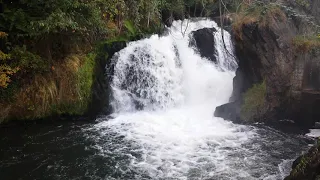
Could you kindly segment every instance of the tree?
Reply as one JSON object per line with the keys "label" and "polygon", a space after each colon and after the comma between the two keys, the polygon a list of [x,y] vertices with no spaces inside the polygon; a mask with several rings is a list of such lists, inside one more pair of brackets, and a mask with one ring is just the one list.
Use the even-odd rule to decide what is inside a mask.
{"label": "tree", "polygon": [[[4,51],[0,50],[0,88],[7,88],[8,85],[11,80],[11,76],[16,73],[19,69],[19,67],[12,67],[8,64],[8,60],[9,62],[11,58],[11,55],[3,52]],[[6,39],[8,35],[8,34],[4,32],[0,32],[0,38],[2,39]]]}

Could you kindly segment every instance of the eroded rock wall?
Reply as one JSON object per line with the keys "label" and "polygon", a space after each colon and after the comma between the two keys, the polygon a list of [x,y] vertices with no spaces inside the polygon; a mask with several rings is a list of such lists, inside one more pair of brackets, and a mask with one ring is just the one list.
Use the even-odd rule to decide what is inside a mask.
{"label": "eroded rock wall", "polygon": [[[231,103],[221,106],[216,109],[215,115],[221,117],[235,121],[247,121],[241,118],[241,106],[243,103],[244,93],[255,84],[266,82],[266,93],[264,109],[254,121],[261,121],[268,122],[277,121],[281,119],[291,119],[303,126],[311,126],[319,119],[320,103],[320,70],[319,66],[320,58],[320,49],[316,47],[305,51],[296,46],[293,42],[296,37],[303,36],[314,35],[318,28],[316,23],[319,17],[314,17],[318,12],[314,11],[315,7],[311,6],[306,10],[299,10],[283,5],[282,9],[286,16],[285,19],[275,16],[268,20],[270,23],[266,26],[256,23],[244,24],[242,25],[240,34],[234,34],[236,55],[239,61],[239,66],[234,79],[234,89],[232,97],[230,99]],[[310,3],[319,4],[319,1],[310,1]],[[228,108],[231,112],[225,113]]]}

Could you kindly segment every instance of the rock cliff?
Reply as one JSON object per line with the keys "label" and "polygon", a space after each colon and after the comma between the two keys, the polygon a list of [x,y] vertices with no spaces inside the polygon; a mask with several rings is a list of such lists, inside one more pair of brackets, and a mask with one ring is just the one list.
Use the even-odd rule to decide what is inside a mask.
{"label": "rock cliff", "polygon": [[[238,122],[247,121],[243,115],[243,104],[248,95],[246,92],[256,84],[266,83],[266,92],[264,102],[258,111],[252,111],[250,117],[255,121],[261,121],[269,123],[283,119],[289,119],[293,120],[298,124],[308,127],[313,125],[320,117],[319,109],[320,101],[320,78],[319,57],[320,57],[319,40],[314,33],[320,28],[317,24],[319,17],[313,16],[318,14],[317,10],[313,10],[315,6],[319,5],[319,1],[309,1],[315,5],[310,7],[308,11],[303,9],[292,8],[292,6],[281,6],[284,17],[277,16],[269,17],[269,23],[263,26],[257,22],[242,25],[240,33],[234,33],[236,54],[239,61],[239,66],[234,79],[234,89],[232,97],[230,99],[231,103],[221,106],[216,109],[215,115]],[[293,4],[293,1],[288,2]]]}
{"label": "rock cliff", "polygon": [[[305,129],[315,126],[316,122],[320,120],[320,39],[319,35],[320,29],[320,1],[316,0],[308,0],[300,1],[288,0],[283,2],[280,6],[283,16],[274,16],[268,17],[268,23],[263,25],[258,22],[242,23],[237,31],[233,31],[235,45],[235,49],[239,64],[234,81],[234,88],[230,103],[222,105],[216,108],[215,115],[216,116],[231,120],[237,123],[250,123],[258,121],[275,126],[280,126],[281,122],[294,122],[295,126]],[[291,174],[284,180],[316,180],[320,179],[320,151],[319,142],[305,154],[297,159],[293,164]],[[289,129],[288,123],[283,129]]]}

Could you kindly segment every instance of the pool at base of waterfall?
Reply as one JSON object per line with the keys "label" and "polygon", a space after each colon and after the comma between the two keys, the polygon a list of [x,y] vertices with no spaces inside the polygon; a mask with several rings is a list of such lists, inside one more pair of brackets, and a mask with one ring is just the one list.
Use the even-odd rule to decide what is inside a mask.
{"label": "pool at base of waterfall", "polygon": [[[175,140],[168,140],[163,133],[163,141],[159,141],[159,136],[155,137],[158,132],[154,129],[149,129],[149,133],[144,135],[145,142],[133,141],[131,137],[118,133],[116,129],[106,126],[106,122],[115,123],[101,118],[98,123],[73,123],[32,125],[28,127],[2,128],[0,134],[0,179],[7,180],[25,179],[40,179],[56,180],[65,179],[72,180],[81,179],[96,180],[100,179],[111,180],[147,180],[151,179],[166,180],[184,179],[197,180],[222,180],[241,179],[248,180],[252,179],[279,180],[284,178],[290,172],[293,159],[299,156],[303,150],[307,149],[307,145],[303,139],[296,135],[285,134],[267,127],[240,126],[222,121],[218,122],[230,126],[233,136],[223,137],[223,131],[220,138],[211,139],[216,133],[212,132],[211,136],[195,142],[198,137],[194,137],[187,141],[188,137],[175,135]],[[128,129],[134,126],[134,122],[123,125]],[[169,127],[161,127],[166,128],[167,136],[172,135]],[[176,127],[183,125],[173,121],[171,125]],[[161,143],[167,144],[164,148]],[[157,145],[149,146],[155,142]],[[186,128],[186,132],[192,130]]]}
{"label": "pool at base of waterfall", "polygon": [[[216,107],[227,102],[232,93],[232,84],[237,64],[230,35],[227,31],[221,31],[214,21],[203,19],[194,20],[175,21],[171,27],[167,29],[168,33],[162,36],[154,35],[148,38],[128,43],[127,47],[118,52],[112,57],[110,66],[106,67],[111,82],[113,115],[98,118],[92,123],[71,122],[58,125],[39,124],[25,127],[3,128],[0,133],[0,179],[66,179],[147,180],[252,180],[256,179],[273,180],[283,179],[289,173],[293,159],[299,156],[308,146],[300,136],[291,134],[286,134],[264,126],[252,126],[238,125],[213,116]],[[199,50],[191,43],[194,39],[192,32],[205,28],[214,28],[216,31],[205,31],[214,33],[211,39],[203,38],[198,39],[215,41],[211,47],[215,62],[200,55]]]}

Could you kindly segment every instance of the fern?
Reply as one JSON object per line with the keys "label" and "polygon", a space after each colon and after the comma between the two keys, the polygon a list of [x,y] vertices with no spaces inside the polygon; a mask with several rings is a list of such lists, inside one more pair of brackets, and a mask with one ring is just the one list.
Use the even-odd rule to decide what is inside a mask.
{"label": "fern", "polygon": [[125,20],[124,23],[124,25],[128,31],[129,35],[132,36],[136,36],[137,35],[137,31],[132,22],[128,20]]}

